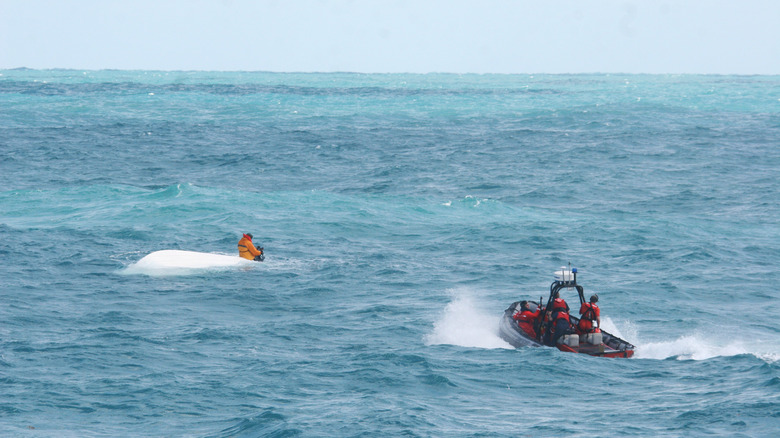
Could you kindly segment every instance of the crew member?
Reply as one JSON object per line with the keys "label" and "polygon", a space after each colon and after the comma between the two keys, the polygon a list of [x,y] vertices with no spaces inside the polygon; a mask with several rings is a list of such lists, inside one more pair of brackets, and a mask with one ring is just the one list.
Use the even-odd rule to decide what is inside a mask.
{"label": "crew member", "polygon": [[566,306],[566,309],[561,309],[554,313],[554,328],[552,336],[551,343],[553,346],[557,344],[558,339],[564,335],[568,334],[571,328],[570,320],[569,319],[568,306]]}
{"label": "crew member", "polygon": [[556,314],[560,311],[564,311],[567,315],[570,310],[569,306],[564,299],[560,298],[560,292],[555,292],[554,298],[551,309],[552,317],[554,320],[557,319]]}
{"label": "crew member", "polygon": [[571,327],[569,320],[569,314],[570,308],[564,299],[560,298],[560,293],[556,291],[551,305],[550,318],[545,335],[544,343],[551,346],[555,346],[557,342],[558,338],[568,333]]}
{"label": "crew member", "polygon": [[531,311],[527,301],[521,301],[521,311],[514,314],[512,318],[518,322],[518,326],[526,333],[534,339],[536,339],[536,333],[534,329],[537,320],[540,315],[540,309],[537,308],[536,311]]}
{"label": "crew member", "polygon": [[258,250],[252,242],[253,235],[249,233],[245,233],[238,243],[239,256],[249,260],[260,261],[264,261],[263,249],[262,247]]}
{"label": "crew member", "polygon": [[[600,310],[597,304],[599,295],[595,294],[590,297],[590,302],[582,304],[579,312],[582,316],[578,324],[578,329],[580,333],[599,332],[600,322]],[[593,322],[597,322],[595,328]]]}

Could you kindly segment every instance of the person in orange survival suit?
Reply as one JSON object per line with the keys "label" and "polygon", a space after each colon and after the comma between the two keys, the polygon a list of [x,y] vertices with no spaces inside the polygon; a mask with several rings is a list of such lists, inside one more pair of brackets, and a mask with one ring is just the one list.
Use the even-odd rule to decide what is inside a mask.
{"label": "person in orange survival suit", "polygon": [[540,308],[533,312],[530,309],[527,301],[521,301],[521,311],[514,314],[512,318],[518,322],[518,326],[533,339],[536,339],[536,333],[534,329],[535,324],[540,315]]}
{"label": "person in orange survival suit", "polygon": [[[579,332],[581,333],[600,332],[600,310],[598,305],[595,304],[598,302],[598,295],[596,293],[590,297],[590,302],[582,304],[579,312],[582,316],[577,327]],[[593,320],[597,323],[596,327],[594,329]]]}
{"label": "person in orange survival suit", "polygon": [[238,243],[239,256],[249,260],[260,261],[264,260],[263,248],[257,249],[252,242],[253,235],[249,233],[245,233]]}

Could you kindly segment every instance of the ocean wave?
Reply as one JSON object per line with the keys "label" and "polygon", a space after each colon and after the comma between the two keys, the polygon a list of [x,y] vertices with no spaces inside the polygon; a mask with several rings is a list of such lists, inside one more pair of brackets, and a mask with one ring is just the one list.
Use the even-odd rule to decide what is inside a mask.
{"label": "ocean wave", "polygon": [[256,437],[258,436],[282,438],[287,437],[299,436],[303,434],[303,430],[291,426],[288,422],[286,417],[278,413],[273,409],[268,409],[258,415],[245,418],[240,418],[233,420],[236,423],[228,427],[215,434],[209,434],[205,437],[212,438]]}

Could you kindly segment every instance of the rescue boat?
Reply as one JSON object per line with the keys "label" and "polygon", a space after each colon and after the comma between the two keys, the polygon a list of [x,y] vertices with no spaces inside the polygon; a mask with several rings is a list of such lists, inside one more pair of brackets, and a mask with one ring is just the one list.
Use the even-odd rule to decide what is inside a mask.
{"label": "rescue boat", "polygon": [[[580,319],[569,314],[569,323],[572,328],[565,334],[559,337],[554,346],[561,351],[586,354],[593,356],[627,358],[633,356],[636,347],[628,342],[599,328],[588,333],[576,333],[575,329]],[[541,297],[539,301],[527,301],[530,310],[534,312],[541,307],[540,315],[534,326],[536,337],[532,336],[519,327],[513,316],[517,312],[521,312],[521,301],[514,302],[505,310],[499,325],[499,334],[501,338],[516,348],[546,346],[543,341],[543,335],[552,323],[550,319],[551,313],[551,306],[543,306]],[[547,303],[552,303],[556,293],[560,293],[563,298],[563,291],[576,291],[579,297],[580,304],[585,303],[584,288],[577,283],[577,269],[563,267],[555,273],[554,280],[550,287],[550,293]]]}

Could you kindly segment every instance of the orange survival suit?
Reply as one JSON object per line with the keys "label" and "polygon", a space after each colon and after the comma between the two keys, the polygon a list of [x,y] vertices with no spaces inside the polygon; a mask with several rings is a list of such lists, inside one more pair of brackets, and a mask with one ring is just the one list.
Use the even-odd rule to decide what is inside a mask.
{"label": "orange survival suit", "polygon": [[255,260],[256,257],[262,255],[262,251],[257,249],[252,242],[252,234],[243,234],[243,236],[238,243],[239,256],[246,259],[251,260]]}

